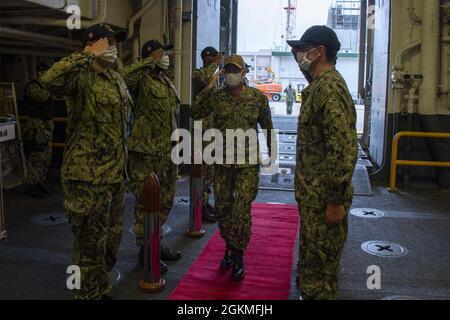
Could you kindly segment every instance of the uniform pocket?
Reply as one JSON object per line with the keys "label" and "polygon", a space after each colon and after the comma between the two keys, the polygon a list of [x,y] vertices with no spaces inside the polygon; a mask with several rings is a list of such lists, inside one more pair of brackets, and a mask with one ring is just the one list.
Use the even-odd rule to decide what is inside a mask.
{"label": "uniform pocket", "polygon": [[248,124],[253,125],[258,123],[258,115],[259,117],[258,111],[255,110],[254,112],[253,110],[250,112],[244,112],[242,115],[242,116]]}
{"label": "uniform pocket", "polygon": [[149,93],[153,95],[154,97],[159,98],[167,98],[168,96],[168,91],[164,84],[156,82],[154,82],[152,86],[149,87]]}
{"label": "uniform pocket", "polygon": [[81,182],[75,181],[71,181],[63,183],[64,199],[64,206],[69,217],[87,216],[92,208],[96,200],[96,196],[92,193],[92,188],[89,184]]}
{"label": "uniform pocket", "polygon": [[120,102],[116,96],[108,94],[97,94],[96,100],[97,104],[94,111],[95,113],[94,118],[96,122],[103,123],[108,123],[113,122],[113,118],[114,110]]}

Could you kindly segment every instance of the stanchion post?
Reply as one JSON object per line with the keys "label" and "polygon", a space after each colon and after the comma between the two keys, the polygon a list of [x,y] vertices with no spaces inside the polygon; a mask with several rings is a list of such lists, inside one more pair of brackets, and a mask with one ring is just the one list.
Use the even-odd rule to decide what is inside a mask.
{"label": "stanchion post", "polygon": [[160,238],[161,234],[160,223],[160,186],[159,181],[155,173],[153,171],[146,180],[145,179],[143,192],[144,198],[144,278],[139,282],[139,287],[143,292],[154,293],[164,290],[165,284],[165,280],[161,278],[160,261]]}
{"label": "stanchion post", "polygon": [[191,238],[201,238],[204,236],[205,232],[202,225],[203,195],[202,178],[202,164],[195,164],[194,158],[193,156],[192,163],[190,166],[190,204],[189,225],[187,230],[186,235]]}

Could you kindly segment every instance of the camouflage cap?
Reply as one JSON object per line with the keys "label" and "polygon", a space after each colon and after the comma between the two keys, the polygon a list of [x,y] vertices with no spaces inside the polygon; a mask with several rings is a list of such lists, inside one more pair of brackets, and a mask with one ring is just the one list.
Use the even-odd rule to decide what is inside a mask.
{"label": "camouflage cap", "polygon": [[224,66],[228,66],[226,65],[232,64],[242,69],[245,69],[245,63],[243,58],[239,55],[233,55],[225,57],[224,62]]}

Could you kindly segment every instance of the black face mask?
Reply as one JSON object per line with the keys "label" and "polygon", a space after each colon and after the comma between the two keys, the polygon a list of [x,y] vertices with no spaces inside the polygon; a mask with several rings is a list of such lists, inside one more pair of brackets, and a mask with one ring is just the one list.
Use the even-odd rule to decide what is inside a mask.
{"label": "black face mask", "polygon": [[301,71],[305,78],[308,82],[309,83],[311,83],[313,80],[309,73],[302,71]]}

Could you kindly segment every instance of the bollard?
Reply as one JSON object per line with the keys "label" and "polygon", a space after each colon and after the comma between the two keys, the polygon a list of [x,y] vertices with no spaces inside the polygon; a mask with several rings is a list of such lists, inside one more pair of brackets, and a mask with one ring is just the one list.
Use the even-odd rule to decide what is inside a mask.
{"label": "bollard", "polygon": [[192,238],[201,238],[205,235],[205,231],[202,227],[203,196],[202,175],[202,164],[196,164],[193,160],[190,169],[190,205],[189,226],[186,235]]}
{"label": "bollard", "polygon": [[160,238],[161,234],[160,227],[160,186],[159,181],[155,173],[153,171],[150,176],[144,182],[144,236],[144,278],[139,282],[139,287],[143,292],[154,293],[162,291],[165,286],[165,280],[161,278],[160,263]]}

